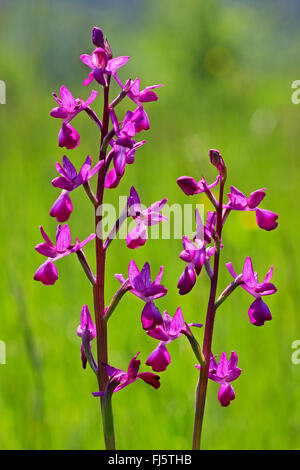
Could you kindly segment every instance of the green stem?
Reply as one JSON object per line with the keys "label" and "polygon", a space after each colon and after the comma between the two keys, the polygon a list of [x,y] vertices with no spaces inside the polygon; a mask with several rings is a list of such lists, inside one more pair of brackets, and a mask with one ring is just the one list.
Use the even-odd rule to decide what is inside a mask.
{"label": "green stem", "polygon": [[220,306],[235,289],[242,284],[243,284],[242,274],[240,274],[235,280],[230,283],[216,301],[215,304],[215,310]]}
{"label": "green stem", "polygon": [[131,289],[131,288],[130,284],[128,279],[124,283],[115,294],[106,312],[104,319],[106,323],[107,323],[110,317],[114,311],[121,299],[125,294],[127,291]]}
{"label": "green stem", "polygon": [[106,450],[115,450],[115,446],[114,423],[112,405],[112,394],[115,387],[108,383],[105,393],[102,400],[102,407],[101,405],[102,413],[103,425]]}

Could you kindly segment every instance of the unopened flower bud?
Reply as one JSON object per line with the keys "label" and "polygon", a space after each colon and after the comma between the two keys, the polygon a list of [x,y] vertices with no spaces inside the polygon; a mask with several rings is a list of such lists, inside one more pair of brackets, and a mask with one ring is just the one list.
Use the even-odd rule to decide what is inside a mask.
{"label": "unopened flower bud", "polygon": [[104,48],[104,37],[103,33],[101,29],[97,27],[93,27],[92,32],[92,41],[95,46],[98,47]]}
{"label": "unopened flower bud", "polygon": [[223,159],[219,151],[215,149],[210,149],[209,151],[209,155],[211,163],[216,167],[223,180],[227,179],[226,178],[227,172],[226,167],[224,163]]}

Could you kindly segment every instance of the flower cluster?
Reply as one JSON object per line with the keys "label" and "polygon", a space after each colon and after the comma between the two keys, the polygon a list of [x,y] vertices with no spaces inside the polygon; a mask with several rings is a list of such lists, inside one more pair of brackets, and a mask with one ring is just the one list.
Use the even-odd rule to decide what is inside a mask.
{"label": "flower cluster", "polygon": [[[102,219],[96,215],[95,231],[100,240],[96,242],[96,257],[97,277],[93,274],[83,250],[84,246],[96,238],[96,233],[92,234],[81,242],[77,239],[72,245],[70,229],[66,223],[70,218],[74,208],[70,195],[76,188],[83,188],[93,205],[93,212],[97,214],[102,207],[105,188],[113,189],[119,185],[125,173],[126,166],[134,163],[136,150],[145,144],[145,140],[137,140],[137,136],[150,128],[149,119],[143,104],[158,101],[158,96],[153,90],[163,85],[153,85],[141,90],[139,77],[134,80],[128,79],[124,85],[117,74],[119,69],[128,62],[129,57],[123,56],[114,58],[107,39],[99,28],[92,29],[92,41],[95,48],[91,54],[81,54],[80,59],[91,70],[83,85],[88,86],[93,82],[103,93],[103,114],[100,119],[92,106],[100,92],[93,90],[85,101],[81,98],[75,98],[66,86],[60,87],[60,96],[53,92],[57,106],[50,111],[51,116],[62,121],[58,136],[58,146],[70,150],[74,149],[80,145],[79,131],[73,127],[73,121],[79,113],[83,112],[96,124],[100,134],[100,149],[99,158],[92,164],[92,158],[89,154],[78,172],[71,160],[65,154],[62,158],[62,163],[56,162],[57,175],[52,181],[53,187],[62,190],[51,208],[50,215],[59,223],[56,233],[56,240],[54,244],[41,226],[40,230],[44,241],[36,246],[36,251],[48,259],[37,269],[34,279],[46,285],[53,285],[58,279],[56,261],[75,252],[85,273],[93,288],[95,311],[95,323],[87,305],[82,306],[80,323],[76,333],[81,339],[81,359],[84,370],[88,363],[104,388],[93,394],[101,397],[111,388],[116,392],[139,378],[156,389],[160,386],[159,377],[151,372],[138,372],[140,364],[136,354],[132,359],[126,372],[107,365],[107,349],[103,348],[106,336],[106,323],[123,295],[129,291],[144,302],[141,318],[143,328],[147,332],[164,323],[163,319],[154,301],[167,294],[167,288],[161,284],[163,266],[156,277],[152,282],[149,262],[139,271],[133,259],[129,264],[127,280],[121,275],[115,275],[122,285],[107,307],[98,299],[104,299],[104,275],[103,268],[107,250],[116,233],[126,218],[131,218],[132,224],[126,240],[127,248],[134,249],[144,246],[148,237],[148,227],[167,220],[161,212],[167,200],[165,198],[152,204],[147,208],[143,208],[137,190],[132,185],[127,201],[126,211],[115,221],[115,230],[104,242],[98,232],[97,222]],[[134,110],[128,109],[122,118],[117,116],[117,106],[127,96],[134,105]],[[115,80],[118,95],[109,103],[109,91],[112,79]],[[97,361],[92,353],[92,342],[97,338]],[[96,179],[96,192],[91,188]]]}
{"label": "flower cluster", "polygon": [[[210,281],[210,293],[205,322],[203,346],[199,344],[190,327],[203,327],[201,323],[187,323],[179,306],[172,318],[166,310],[162,315],[156,304],[158,300],[166,295],[169,290],[161,283],[165,266],[161,266],[157,276],[152,280],[150,265],[147,261],[140,271],[133,258],[129,263],[127,279],[121,274],[114,275],[121,285],[115,293],[110,303],[105,306],[105,269],[108,249],[125,219],[131,218],[131,226],[126,239],[126,246],[132,250],[142,247],[147,241],[149,227],[167,220],[162,211],[168,199],[164,198],[144,208],[134,185],[130,188],[126,205],[106,240],[102,240],[102,207],[105,190],[119,187],[125,174],[126,166],[134,164],[136,151],[145,144],[145,140],[137,140],[137,136],[150,128],[149,119],[143,104],[159,100],[155,90],[163,85],[151,85],[141,90],[140,79],[121,81],[118,70],[128,62],[129,56],[113,57],[110,45],[100,29],[95,27],[92,31],[92,42],[95,47],[91,54],[81,54],[80,59],[91,70],[83,85],[95,84],[103,95],[103,113],[100,119],[91,106],[99,93],[93,89],[87,100],[75,99],[65,85],[60,88],[60,97],[53,93],[57,106],[50,111],[51,116],[62,121],[58,138],[58,145],[69,150],[76,148],[80,143],[80,134],[70,124],[82,110],[98,127],[100,146],[99,156],[92,165],[92,157],[88,154],[78,173],[70,158],[64,155],[61,164],[56,161],[56,169],[59,175],[52,180],[52,186],[61,190],[49,213],[58,223],[54,244],[41,226],[40,230],[44,241],[35,247],[37,252],[47,259],[37,270],[33,278],[45,285],[53,285],[58,279],[56,261],[74,252],[93,288],[95,322],[87,305],[83,305],[77,333],[81,340],[81,361],[84,369],[89,365],[97,377],[99,388],[93,395],[101,398],[101,408],[106,449],[115,449],[113,419],[111,400],[113,394],[140,379],[155,389],[160,388],[160,377],[151,371],[139,372],[141,362],[138,358],[139,352],[132,358],[126,371],[109,365],[107,345],[107,323],[124,295],[128,292],[142,300],[141,322],[144,333],[159,342],[144,364],[156,372],[165,371],[171,361],[168,345],[183,335],[187,338],[197,359],[200,376],[198,383],[193,448],[199,448],[208,379],[220,384],[218,398],[221,405],[225,407],[236,397],[231,383],[241,375],[241,369],[237,367],[238,357],[233,350],[228,361],[225,351],[221,354],[218,365],[211,349],[216,310],[239,285],[255,298],[248,311],[250,322],[259,327],[273,318],[262,297],[276,293],[276,287],[271,283],[273,265],[261,283],[253,269],[251,258],[247,257],[241,274],[237,275],[231,262],[226,265],[233,279],[220,296],[216,298],[222,241],[222,231],[230,213],[234,211],[255,211],[258,227],[268,231],[274,230],[277,226],[278,215],[269,210],[258,208],[267,193],[265,188],[252,192],[248,198],[232,185],[227,202],[223,203],[227,169],[220,153],[213,148],[209,153],[210,162],[217,170],[217,178],[209,185],[203,176],[200,181],[184,175],[177,180],[178,185],[187,196],[205,193],[215,210],[207,212],[204,224],[197,209],[195,213],[196,232],[191,240],[184,234],[180,259],[186,264],[177,284],[180,296],[186,295],[195,287],[197,279],[204,267]],[[70,228],[66,223],[71,216],[73,209],[70,193],[81,186],[92,204],[92,212],[98,237],[95,244],[96,271],[94,275],[82,248],[97,237],[95,232],[80,242],[78,237],[72,245]],[[128,109],[120,119],[117,114],[117,105],[127,97],[134,103],[134,110]],[[114,80],[119,94],[110,102],[110,85]],[[97,358],[92,354],[92,341],[96,339]],[[96,192],[91,188],[96,179]],[[219,191],[218,197],[213,193]]]}
{"label": "flower cluster", "polygon": [[[255,211],[257,223],[260,228],[269,231],[274,230],[277,226],[278,214],[258,207],[266,195],[266,187],[252,192],[248,198],[233,186],[228,196],[229,200],[225,205],[223,201],[224,186],[227,176],[227,170],[222,157],[217,150],[212,149],[209,153],[211,163],[218,170],[218,176],[212,184],[208,184],[203,176],[198,183],[193,177],[183,176],[178,178],[177,182],[182,191],[189,196],[204,193],[215,208],[214,212],[208,211],[205,225],[203,225],[199,214],[196,210],[196,233],[192,241],[183,235],[183,250],[180,254],[180,258],[187,264],[178,282],[179,294],[184,295],[191,291],[196,282],[196,276],[199,275],[204,265],[211,281],[211,289],[210,302],[208,306],[205,329],[206,334],[203,346],[204,362],[209,360],[209,367],[197,365],[205,379],[201,383],[210,379],[221,384],[218,396],[221,406],[228,406],[235,397],[234,391],[230,383],[240,376],[241,371],[237,366],[237,354],[232,352],[229,362],[225,352],[222,353],[218,366],[210,348],[212,336],[215,311],[228,296],[235,290],[239,285],[255,298],[248,311],[250,322],[256,326],[262,326],[266,321],[270,321],[272,317],[269,309],[262,299],[263,296],[274,294],[278,289],[270,282],[273,274],[273,265],[269,270],[262,283],[259,283],[257,274],[253,269],[251,258],[246,258],[242,274],[237,275],[230,261],[226,266],[233,278],[233,282],[224,290],[219,299],[215,299],[217,279],[219,268],[220,251],[223,246],[222,241],[222,230],[230,212],[234,210],[245,211]],[[219,186],[219,201],[215,196],[212,190]],[[214,257],[214,263],[212,269],[210,257]]]}

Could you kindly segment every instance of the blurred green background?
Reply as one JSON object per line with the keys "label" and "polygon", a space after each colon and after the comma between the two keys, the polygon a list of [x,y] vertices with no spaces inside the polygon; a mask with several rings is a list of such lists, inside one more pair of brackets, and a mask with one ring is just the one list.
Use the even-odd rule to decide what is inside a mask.
{"label": "blurred green background", "polygon": [[[224,264],[230,259],[239,272],[246,256],[251,255],[261,280],[271,264],[275,265],[274,280],[279,292],[266,300],[274,318],[261,329],[250,325],[247,313],[251,300],[243,290],[236,291],[217,314],[213,347],[214,353],[237,351],[242,375],[234,384],[237,399],[227,408],[221,408],[217,400],[218,385],[210,381],[204,426],[203,447],[207,449],[294,449],[300,447],[300,367],[291,362],[292,342],[300,338],[299,307],[299,144],[300,107],[291,103],[291,83],[300,77],[299,5],[292,1],[164,1],[116,1],[0,1],[0,79],[5,81],[7,89],[6,104],[0,106],[1,282],[0,338],[7,346],[7,365],[0,365],[0,449],[103,449],[98,401],[90,393],[98,388],[92,372],[81,368],[79,339],[76,334],[82,304],[88,303],[92,311],[91,288],[74,256],[58,262],[59,280],[53,288],[33,281],[33,275],[42,258],[33,249],[40,240],[39,224],[54,238],[56,222],[47,215],[58,193],[49,183],[56,174],[54,164],[65,152],[57,146],[58,121],[48,116],[54,102],[51,93],[64,84],[77,96],[87,97],[91,89],[81,89],[88,70],[79,60],[79,54],[91,52],[90,29],[95,25],[101,26],[108,37],[115,55],[129,55],[132,60],[119,72],[122,79],[139,76],[143,86],[163,82],[158,103],[146,105],[152,129],[144,136],[148,143],[137,152],[135,165],[127,167],[126,174],[117,190],[108,192],[107,201],[115,201],[134,185],[147,205],[166,195],[171,203],[191,203],[177,187],[176,178],[183,174],[214,179],[215,173],[208,163],[208,148],[219,148],[228,166],[228,185],[233,184],[246,193],[262,187],[268,187],[267,197],[262,206],[279,213],[279,229],[269,233],[257,229],[253,214],[231,214],[225,231],[219,292],[231,281]],[[173,361],[167,371],[161,374],[162,387],[157,392],[140,381],[116,394],[113,401],[118,449],[190,449],[192,439],[195,389],[198,375],[193,355],[184,337],[168,346]],[[179,297],[176,284],[185,264],[178,257],[181,247],[181,240],[150,240],[139,250],[129,251],[121,239],[110,246],[107,268],[106,297],[107,303],[118,286],[113,273],[126,273],[129,260],[134,258],[140,267],[149,259],[154,274],[162,263],[166,266],[163,280],[170,293],[156,304],[172,313],[181,305],[186,321],[204,322],[209,286],[204,272],[190,295]],[[140,324],[141,301],[129,294],[109,322],[109,363],[125,369],[131,357],[141,350],[142,365],[157,343],[142,331]],[[89,152],[96,162],[98,147],[98,131],[82,112],[73,123],[81,135],[81,146],[67,154],[78,168]],[[93,231],[92,211],[88,199],[78,190],[72,194],[74,212],[69,223],[73,237],[83,238]],[[89,246],[86,253],[93,266],[94,246]],[[100,113],[101,98],[94,105]]]}

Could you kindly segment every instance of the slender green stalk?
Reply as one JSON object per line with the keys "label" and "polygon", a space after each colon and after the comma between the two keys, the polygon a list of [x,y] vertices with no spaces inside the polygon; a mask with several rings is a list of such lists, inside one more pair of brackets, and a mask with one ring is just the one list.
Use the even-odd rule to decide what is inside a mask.
{"label": "slender green stalk", "polygon": [[107,387],[104,395],[102,401],[102,407],[101,405],[102,412],[103,426],[105,430],[104,439],[105,437],[105,444],[106,450],[115,450],[115,444],[114,423],[112,405],[112,395],[115,385],[109,383]]}
{"label": "slender green stalk", "polygon": [[104,318],[105,322],[107,322],[122,298],[128,290],[132,289],[128,280],[127,279],[124,283],[118,290],[115,294],[107,310]]}
{"label": "slender green stalk", "polygon": [[215,303],[215,310],[220,306],[235,289],[242,284],[243,284],[242,275],[239,275],[235,280],[230,283],[219,297]]}

